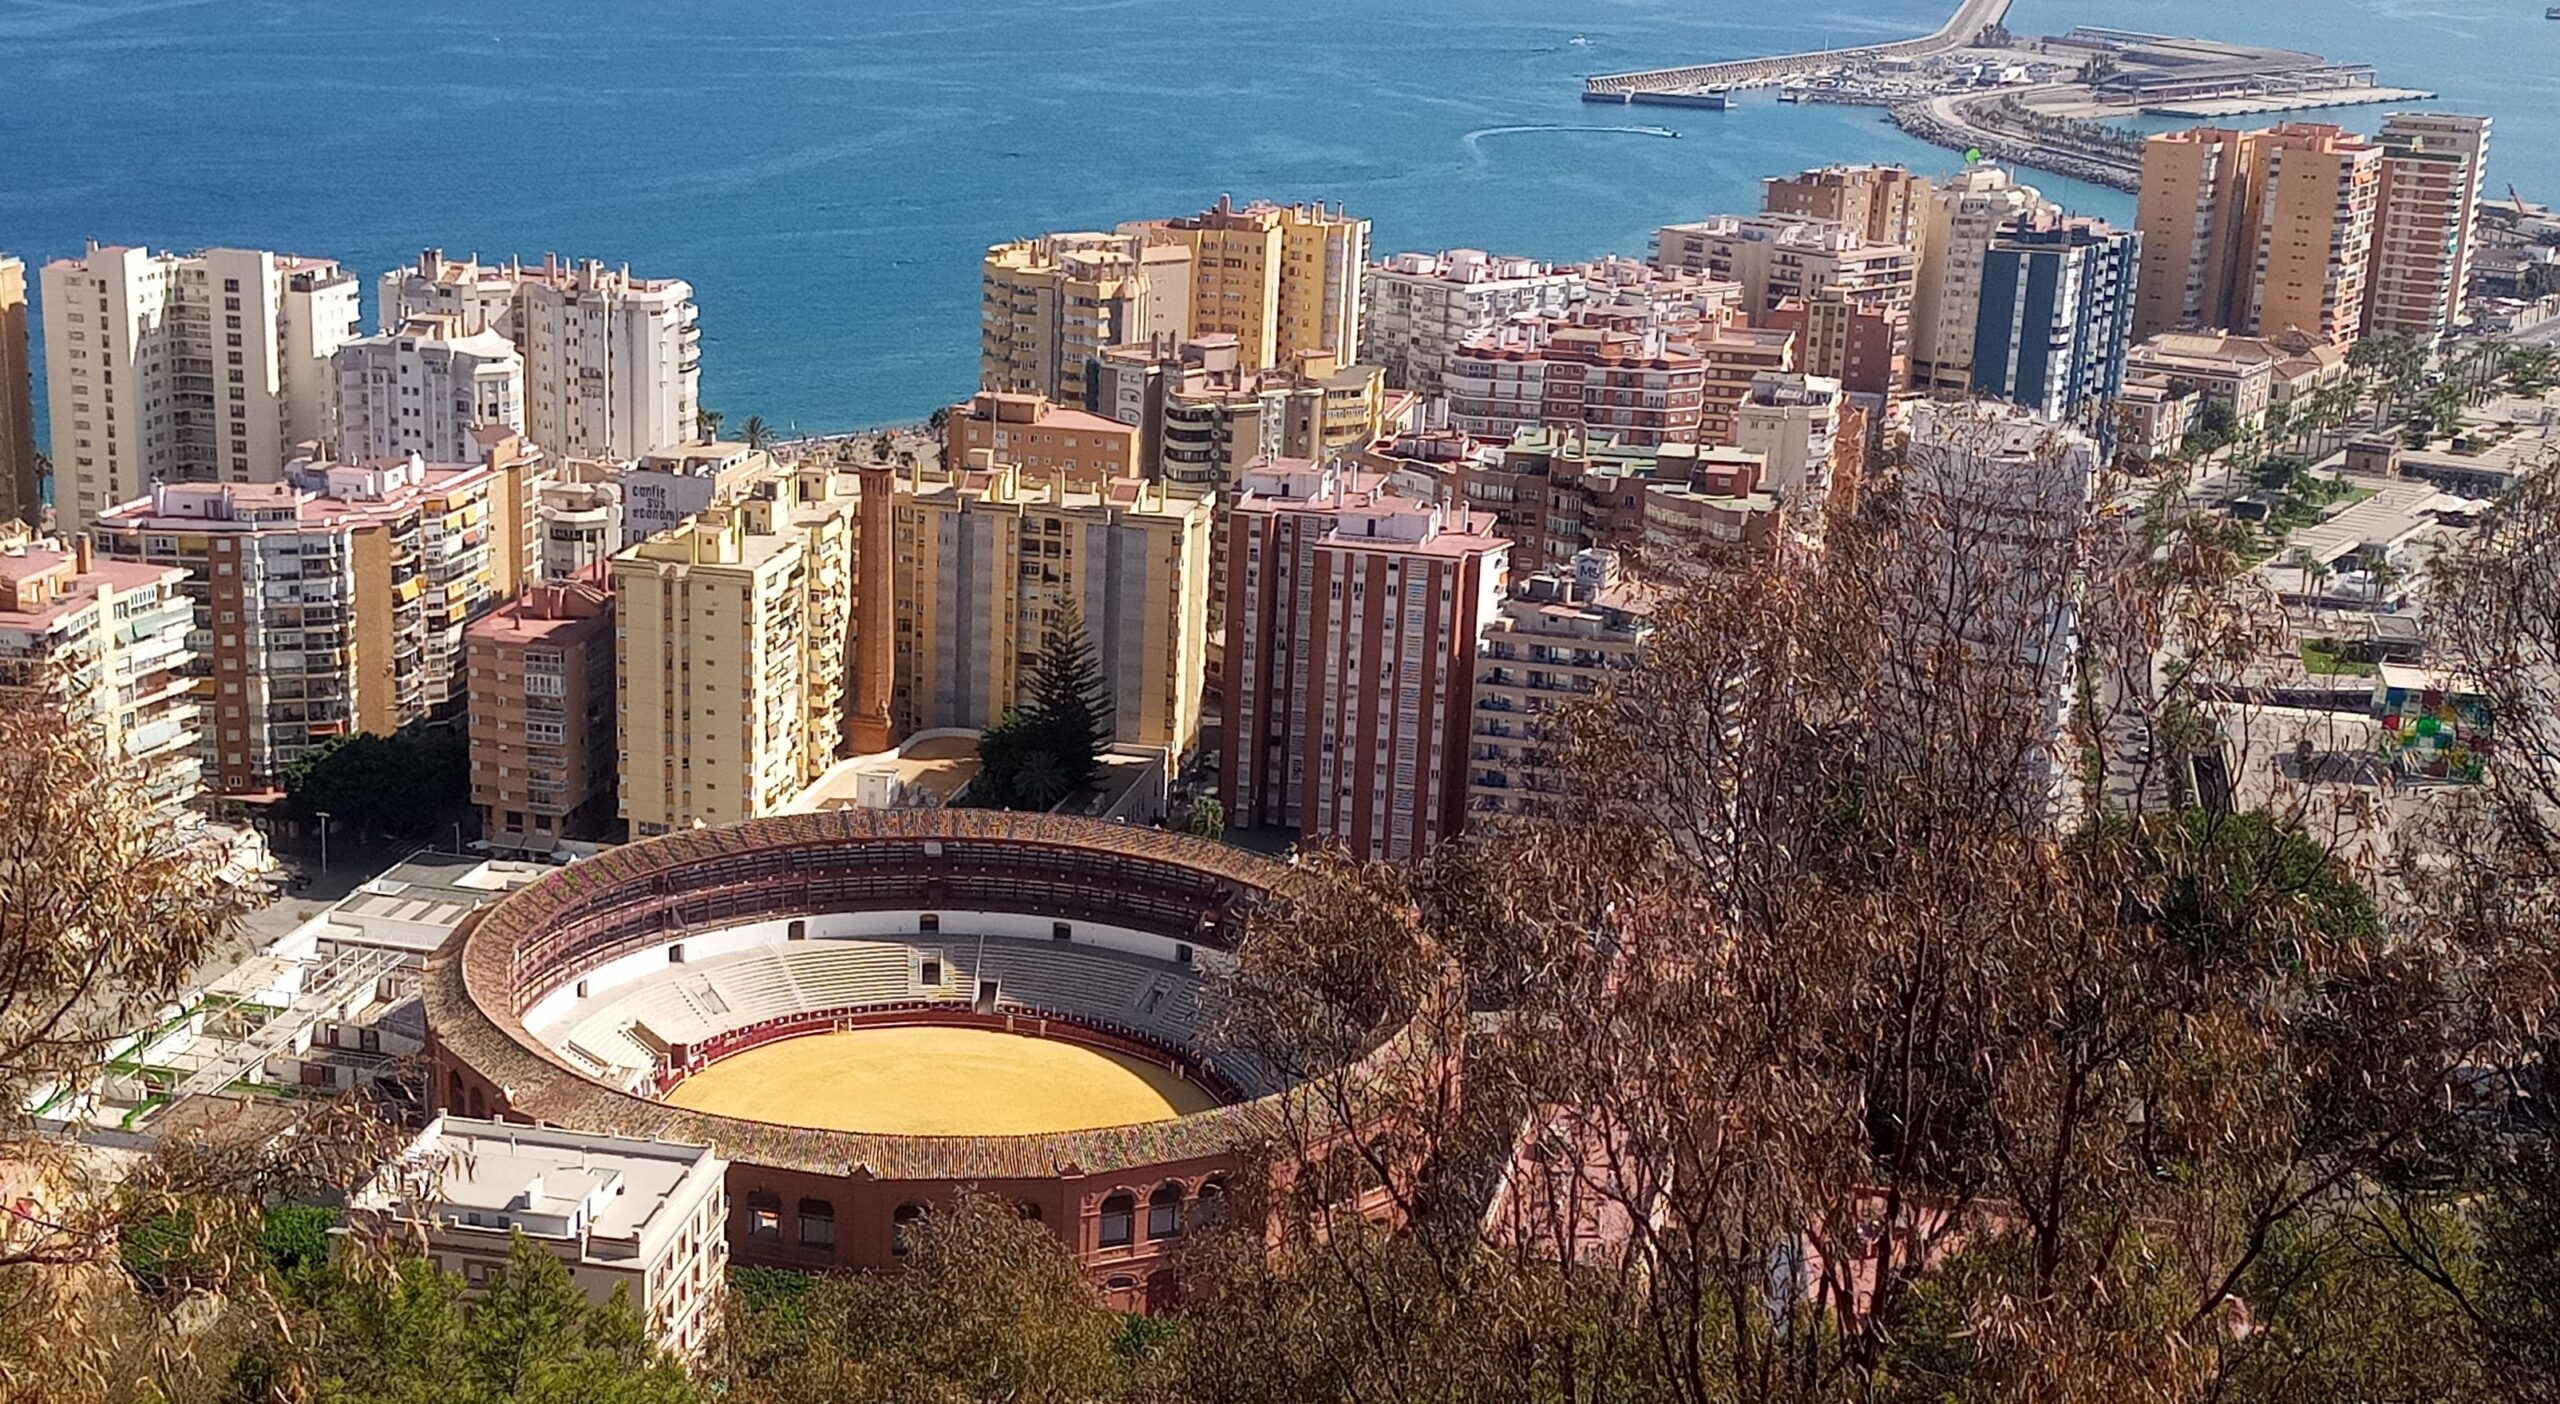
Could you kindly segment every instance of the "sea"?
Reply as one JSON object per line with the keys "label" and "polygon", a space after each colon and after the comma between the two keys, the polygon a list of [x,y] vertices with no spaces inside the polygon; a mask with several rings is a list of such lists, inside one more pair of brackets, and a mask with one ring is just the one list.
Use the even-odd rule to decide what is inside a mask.
{"label": "sea", "polygon": [[[1375,251],[1472,246],[1557,260],[1643,251],[1660,224],[1756,208],[1761,178],[1832,161],[1896,161],[1940,172],[1963,158],[1901,135],[1873,109],[1783,105],[1755,92],[1730,112],[1588,106],[1577,100],[1583,74],[1908,37],[1942,22],[1946,0],[696,0],[0,0],[0,247],[37,265],[97,241],[174,248],[257,246],[337,259],[372,280],[427,247],[488,258],[590,257],[692,282],[702,311],[705,406],[808,433],[915,420],[973,388],[978,260],[987,244],[1027,234],[1195,212],[1219,198],[1338,202],[1373,221]],[[2019,0],[2008,23],[2022,34],[2093,24],[2280,44],[2380,65],[2385,83],[2439,92],[2431,109],[2493,114],[2492,185],[2560,199],[2560,28],[2531,0]],[[2086,213],[2129,219],[2129,195],[2037,174],[2047,195]],[[2379,108],[2313,115],[2369,127]]]}

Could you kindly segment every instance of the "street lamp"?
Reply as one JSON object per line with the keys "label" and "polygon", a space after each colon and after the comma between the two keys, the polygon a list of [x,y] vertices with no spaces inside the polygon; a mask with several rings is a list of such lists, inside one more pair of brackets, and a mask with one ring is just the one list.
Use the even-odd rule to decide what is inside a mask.
{"label": "street lamp", "polygon": [[461,823],[457,818],[452,824],[455,842],[453,851],[457,857],[467,856],[463,844]]}
{"label": "street lamp", "polygon": [[320,854],[320,871],[325,874],[328,867],[327,847],[328,825],[332,815],[327,811],[315,811],[319,822]]}

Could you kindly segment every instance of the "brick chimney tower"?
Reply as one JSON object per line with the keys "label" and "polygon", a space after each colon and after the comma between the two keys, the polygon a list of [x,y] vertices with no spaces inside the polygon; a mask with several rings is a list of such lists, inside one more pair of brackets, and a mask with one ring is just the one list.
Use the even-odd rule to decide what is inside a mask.
{"label": "brick chimney tower", "polygon": [[889,750],[894,742],[889,708],[892,689],[895,574],[894,508],[895,470],[887,463],[866,463],[858,469],[860,487],[855,614],[855,668],[846,737],[849,755],[867,755]]}

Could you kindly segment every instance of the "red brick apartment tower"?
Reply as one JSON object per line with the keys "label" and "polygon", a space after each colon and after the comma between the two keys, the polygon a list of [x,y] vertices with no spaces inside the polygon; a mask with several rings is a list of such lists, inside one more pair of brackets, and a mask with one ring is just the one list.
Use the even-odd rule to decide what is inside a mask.
{"label": "red brick apartment tower", "polygon": [[1294,828],[1312,842],[1336,844],[1363,858],[1411,858],[1454,834],[1463,820],[1475,652],[1504,590],[1509,543],[1494,535],[1490,518],[1390,492],[1382,475],[1301,460],[1265,460],[1246,469],[1232,510],[1228,559],[1222,785],[1231,822]]}

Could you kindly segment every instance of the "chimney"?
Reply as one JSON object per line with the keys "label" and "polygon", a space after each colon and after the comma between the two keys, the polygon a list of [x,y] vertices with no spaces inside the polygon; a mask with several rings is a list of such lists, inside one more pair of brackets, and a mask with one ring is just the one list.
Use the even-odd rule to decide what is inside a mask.
{"label": "chimney", "polygon": [[93,543],[90,534],[83,532],[75,535],[73,543],[75,571],[83,576],[91,573],[93,566]]}

